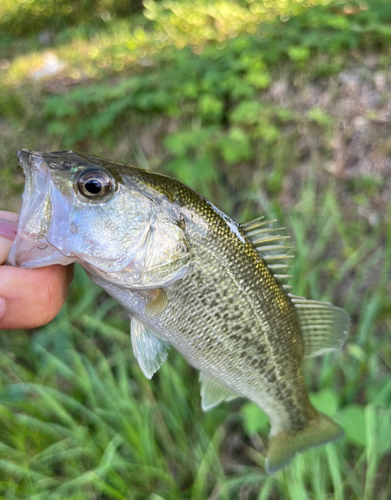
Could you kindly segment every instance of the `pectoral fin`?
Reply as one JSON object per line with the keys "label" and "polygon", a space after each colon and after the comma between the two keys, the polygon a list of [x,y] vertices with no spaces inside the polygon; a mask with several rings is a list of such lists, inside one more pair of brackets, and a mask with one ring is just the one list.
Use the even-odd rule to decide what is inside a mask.
{"label": "pectoral fin", "polygon": [[169,348],[169,344],[157,338],[155,334],[149,329],[139,320],[132,317],[131,320],[131,336],[134,355],[138,361],[140,368],[148,379],[151,379],[153,375],[160,367],[167,357],[167,349]]}
{"label": "pectoral fin", "polygon": [[163,289],[158,289],[153,299],[146,305],[145,310],[146,314],[150,317],[153,318],[161,314],[167,308],[168,304],[168,299],[166,294]]}
{"label": "pectoral fin", "polygon": [[167,287],[175,281],[182,278],[187,274],[190,257],[186,236],[184,230],[176,221],[158,214],[154,222],[151,226],[146,242],[144,266],[143,281],[144,286]]}
{"label": "pectoral fin", "polygon": [[201,372],[200,374],[201,388],[201,405],[203,410],[206,411],[216,406],[223,401],[229,401],[238,397],[238,395],[229,389],[225,387],[215,380]]}

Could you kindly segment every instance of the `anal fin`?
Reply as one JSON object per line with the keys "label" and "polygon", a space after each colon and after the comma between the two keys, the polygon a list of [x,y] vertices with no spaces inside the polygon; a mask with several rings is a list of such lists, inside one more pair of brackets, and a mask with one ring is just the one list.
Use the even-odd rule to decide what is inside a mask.
{"label": "anal fin", "polygon": [[160,367],[166,359],[168,355],[167,350],[169,348],[169,344],[157,338],[155,334],[143,324],[139,319],[131,317],[131,337],[134,355],[138,361],[140,368],[148,379],[151,379],[153,375]]}
{"label": "anal fin", "polygon": [[216,406],[223,401],[229,401],[238,397],[240,397],[239,395],[227,388],[212,378],[201,372],[200,374],[201,388],[201,405],[203,410],[206,411]]}

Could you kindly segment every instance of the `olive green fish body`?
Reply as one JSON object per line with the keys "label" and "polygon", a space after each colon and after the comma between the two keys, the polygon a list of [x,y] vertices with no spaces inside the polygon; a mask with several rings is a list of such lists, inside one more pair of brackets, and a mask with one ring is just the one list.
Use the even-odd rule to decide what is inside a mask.
{"label": "olive green fish body", "polygon": [[[201,372],[203,408],[208,409],[221,401],[240,396],[247,397],[261,407],[270,418],[271,428],[267,467],[272,472],[281,468],[299,451],[341,437],[341,428],[319,413],[310,404],[303,380],[301,362],[304,355],[317,355],[339,346],[348,329],[347,314],[330,304],[311,301],[288,294],[272,269],[286,266],[268,264],[270,260],[282,257],[268,254],[280,248],[279,244],[266,244],[284,239],[263,223],[239,225],[202,196],[178,181],[133,167],[104,160],[94,156],[65,152],[44,154],[21,151],[20,156],[27,180],[20,226],[10,257],[10,263],[30,267],[75,261],[80,262],[92,278],[128,310],[132,318],[132,341],[135,354],[144,373],[150,378],[166,358],[169,344],[181,352],[188,362]],[[48,192],[41,195],[30,187],[35,183]],[[39,251],[37,243],[42,241],[46,237],[47,249]]]}
{"label": "olive green fish body", "polygon": [[168,308],[156,318],[152,319],[143,314],[141,318],[184,355],[190,364],[222,383],[233,391],[254,401],[270,416],[273,426],[279,429],[302,427],[314,414],[304,387],[300,364],[303,354],[303,343],[295,311],[293,305],[252,245],[240,231],[240,227],[227,217],[223,218],[210,202],[197,195],[185,186],[179,185],[181,198],[177,201],[178,211],[182,214],[191,256],[191,269],[186,277],[172,285],[166,292],[169,300]]}

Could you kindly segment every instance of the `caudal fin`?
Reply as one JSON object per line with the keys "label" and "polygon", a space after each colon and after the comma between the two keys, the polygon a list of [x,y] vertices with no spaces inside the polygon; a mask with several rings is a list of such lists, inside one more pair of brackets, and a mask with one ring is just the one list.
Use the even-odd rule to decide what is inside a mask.
{"label": "caudal fin", "polygon": [[272,436],[269,440],[269,447],[266,459],[266,469],[268,473],[273,473],[286,466],[292,459],[297,452],[303,451],[308,448],[322,445],[340,438],[344,435],[342,428],[328,417],[322,414],[318,414],[315,418],[308,423],[303,429],[293,431],[284,431]]}

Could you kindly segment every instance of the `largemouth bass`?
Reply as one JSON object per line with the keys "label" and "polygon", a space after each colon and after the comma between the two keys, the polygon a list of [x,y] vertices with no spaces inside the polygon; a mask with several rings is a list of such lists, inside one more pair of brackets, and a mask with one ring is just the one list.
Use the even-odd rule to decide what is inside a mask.
{"label": "largemouth bass", "polygon": [[247,396],[269,416],[271,426],[266,463],[267,472],[275,472],[287,464],[298,451],[334,440],[342,436],[342,429],[328,417],[317,412],[309,401],[303,380],[301,362],[304,356],[318,355],[341,346],[349,330],[349,317],[343,310],[327,303],[308,300],[290,294],[287,287],[289,260],[285,236],[270,222],[260,218],[246,224],[238,224],[198,193],[176,180],[132,166],[111,161],[92,155],[69,151],[42,153],[21,150],[18,163],[24,168],[26,183],[17,235],[9,257],[9,264],[29,268],[76,262],[82,265],[92,280],[104,289],[129,311],[131,318],[131,336],[134,353],[143,372],[150,379],[166,359],[169,346],[173,346],[200,372],[202,407],[206,410],[225,400]]}

